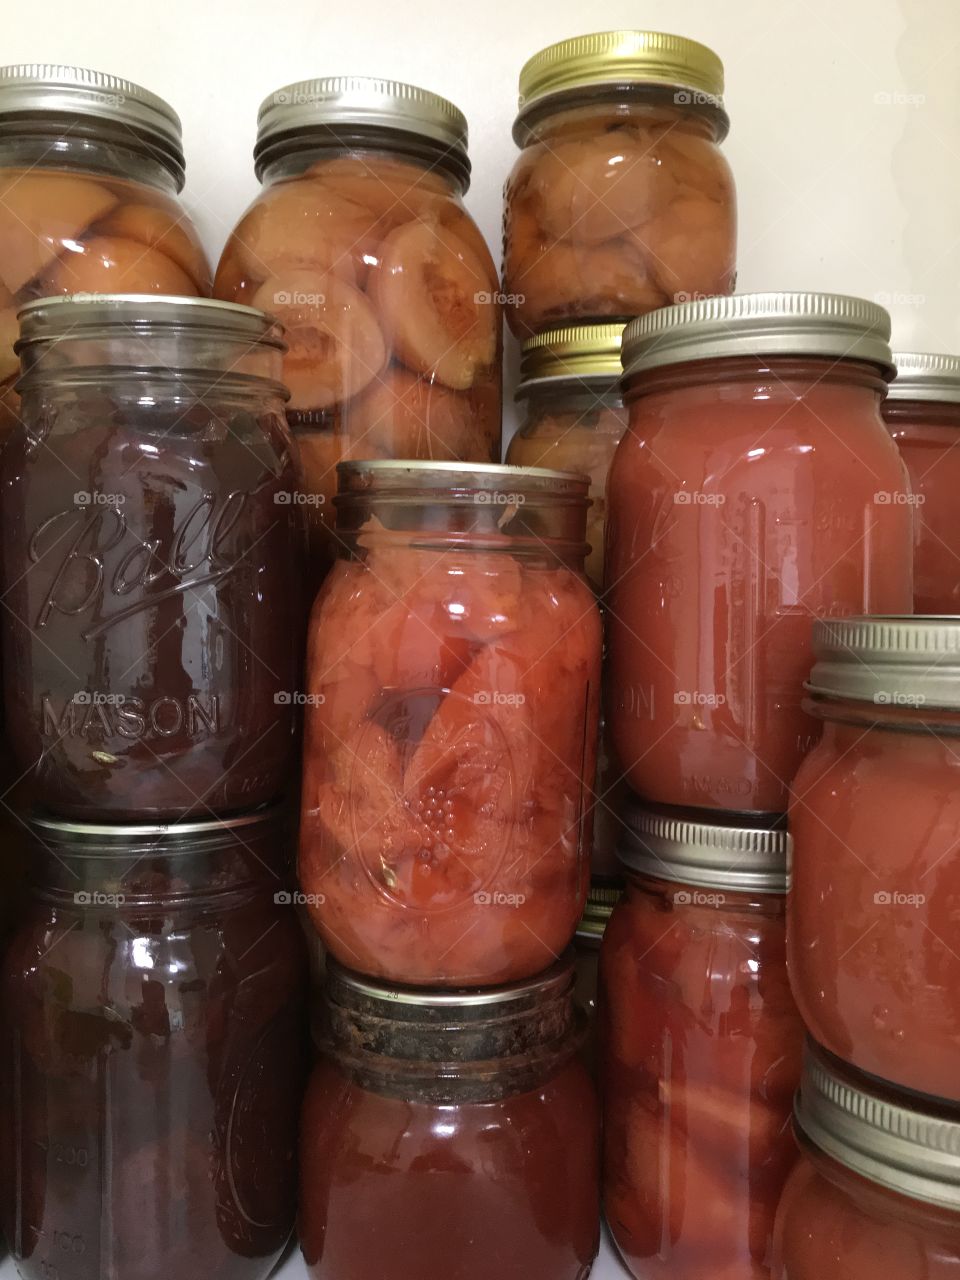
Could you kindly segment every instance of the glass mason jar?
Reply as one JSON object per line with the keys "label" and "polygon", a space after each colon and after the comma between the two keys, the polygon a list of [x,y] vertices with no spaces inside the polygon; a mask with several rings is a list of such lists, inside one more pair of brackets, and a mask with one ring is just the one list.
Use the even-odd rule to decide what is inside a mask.
{"label": "glass mason jar", "polygon": [[955,942],[960,870],[955,854],[960,818],[960,618],[860,618],[819,625],[815,632],[816,662],[810,677],[811,709],[824,723],[822,740],[807,758],[794,780],[790,819],[796,850],[788,920],[788,944],[794,993],[810,1032],[822,1045],[857,1068],[902,1087],[960,1102],[960,963]]}
{"label": "glass mason jar", "polygon": [[305,960],[302,934],[276,871],[278,843],[285,839],[276,814],[262,811],[244,818],[170,826],[72,825],[48,819],[37,820],[33,897],[3,962],[2,1099],[4,1132],[11,1140],[2,1200],[7,1240],[24,1280],[151,1280],[159,1274],[208,1277],[212,1280],[259,1280],[269,1274],[291,1233],[295,1213],[297,1124],[302,1091]]}
{"label": "glass mason jar", "polygon": [[960,614],[960,510],[956,501],[960,486],[960,357],[931,354],[900,353],[893,355],[898,373],[883,404],[883,415],[890,432],[898,446],[909,475],[915,512],[915,562],[914,611],[919,614]]}
{"label": "glass mason jar", "polygon": [[604,933],[614,908],[621,897],[622,889],[620,884],[594,879],[591,883],[583,915],[578,923],[574,942],[575,960],[575,1001],[587,1020],[586,1056],[589,1064],[596,1073],[598,1063],[597,1027],[598,979],[599,956]]}
{"label": "glass mason jar", "polygon": [[215,284],[216,296],[261,307],[282,319],[289,344],[283,374],[291,392],[287,417],[299,440],[308,489],[321,501],[311,508],[314,549],[321,562],[334,551],[330,545],[337,462],[345,458],[407,458],[499,462],[501,443],[501,333],[498,274],[484,239],[462,204],[470,176],[466,119],[451,102],[419,88],[386,80],[334,76],[290,85],[268,97],[260,108],[255,161],[264,190],[242,217],[221,257]]}
{"label": "glass mason jar", "polygon": [[163,99],[125,80],[77,67],[27,64],[0,67],[0,432],[9,430],[17,420],[19,403],[13,384],[20,370],[13,347],[17,337],[17,309],[27,301],[56,294],[119,292],[209,296],[212,276],[197,234],[176,195],[183,189],[185,173],[180,119]]}
{"label": "glass mason jar", "polygon": [[86,300],[52,299],[32,304],[22,314],[23,422],[9,439],[2,462],[5,706],[8,736],[21,770],[31,769],[38,802],[55,813],[98,819],[218,814],[244,809],[275,798],[286,784],[292,759],[303,625],[297,590],[303,531],[290,497],[297,487],[293,449],[283,417],[279,331],[273,320],[251,309],[209,301],[100,295]]}
{"label": "glass mason jar", "polygon": [[664,309],[629,326],[623,339],[630,426],[615,457],[608,486],[607,575],[608,713],[614,744],[634,791],[659,804],[775,814],[786,811],[789,783],[820,730],[802,706],[802,683],[809,671],[814,618],[912,609],[912,510],[905,470],[878,410],[890,367],[889,315],[870,302],[826,294],[742,294]]}
{"label": "glass mason jar", "polygon": [[520,110],[512,133],[521,153],[506,184],[504,226],[504,297],[507,322],[519,338],[553,325],[609,318],[628,319],[685,298],[732,292],[736,266],[736,200],[733,176],[719,146],[730,126],[722,104],[723,65],[714,52],[689,39],[654,32],[614,31],[574,38],[545,48],[527,62],[520,74]]}
{"label": "glass mason jar", "polygon": [[316,601],[309,627],[300,875],[315,924],[332,956],[351,967],[389,981],[438,986],[488,985],[525,978],[546,968],[570,944],[585,901],[589,875],[589,805],[584,801],[595,771],[601,647],[600,613],[582,573],[588,479],[567,473],[496,466],[468,468],[449,463],[340,463],[337,532],[342,554]]}
{"label": "glass mason jar", "polygon": [[604,1152],[603,1191],[608,1226],[636,1280],[737,1280],[768,1275],[774,1219],[779,1194],[797,1155],[790,1133],[791,1102],[799,1079],[803,1031],[786,976],[784,924],[788,841],[786,830],[700,822],[681,815],[634,808],[630,816],[633,835],[620,846],[628,885],[605,931],[600,960],[600,1008]]}
{"label": "glass mason jar", "polygon": [[859,1075],[810,1041],[797,1106],[796,1126],[803,1153],[787,1184],[777,1215],[772,1280],[872,1280],[887,1275],[900,1280],[956,1280],[960,1275],[960,1181],[958,1177],[960,1118],[954,1108],[945,1108],[925,1099],[903,1097]]}
{"label": "glass mason jar", "polygon": [[442,992],[382,987],[332,964],[324,994],[323,1055],[309,1085],[302,1120],[299,1230],[308,1274],[319,1280],[491,1280],[581,1280],[588,1275],[599,1244],[598,1114],[594,1088],[577,1053],[580,1035],[572,998],[573,970],[567,958],[532,981],[478,992]]}
{"label": "glass mason jar", "polygon": [[551,468],[589,475],[591,505],[587,517],[587,576],[598,592],[602,587],[607,474],[619,441],[626,429],[627,417],[619,387],[621,371],[620,347],[623,323],[550,330],[523,343],[520,379],[516,392],[517,402],[526,401],[526,416],[507,447],[506,462],[513,465]]}

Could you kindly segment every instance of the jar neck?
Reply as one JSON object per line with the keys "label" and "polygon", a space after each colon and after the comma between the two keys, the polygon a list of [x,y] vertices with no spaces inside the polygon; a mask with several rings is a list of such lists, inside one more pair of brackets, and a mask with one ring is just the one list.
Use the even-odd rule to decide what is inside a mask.
{"label": "jar neck", "polygon": [[960,446],[960,403],[937,401],[924,401],[887,398],[883,406],[883,417],[895,439],[910,436],[914,428],[949,428],[958,432],[956,442]]}
{"label": "jar neck", "polygon": [[300,176],[315,165],[338,158],[349,157],[355,159],[359,167],[368,166],[375,175],[377,159],[399,160],[445,183],[452,198],[459,198],[469,187],[470,162],[463,152],[438,141],[418,135],[346,125],[328,129],[318,128],[288,136],[271,143],[257,156],[257,173],[264,185]]}
{"label": "jar neck", "polygon": [[[602,409],[614,411],[623,409],[624,403],[618,379],[561,378],[533,382],[519,387],[516,396],[518,402],[526,400],[527,406],[527,416],[532,418],[545,413],[559,414],[580,413],[585,414]],[[582,425],[587,426],[596,425],[586,418]]]}
{"label": "jar neck", "polygon": [[875,365],[855,360],[839,360],[834,357],[741,357],[737,356],[683,363],[645,371],[625,378],[625,400],[628,405],[647,396],[682,393],[687,396],[706,390],[712,395],[733,385],[740,392],[772,402],[806,400],[816,396],[820,388],[844,387],[863,393],[862,398],[879,404],[887,385],[881,371]]}
{"label": "jar neck", "polygon": [[960,735],[960,709],[954,710],[929,706],[921,696],[895,691],[884,692],[882,701],[867,701],[811,694],[803,703],[808,713],[826,722],[827,726],[853,726],[859,731],[870,729],[916,733],[927,735],[940,733],[951,736]]}
{"label": "jar neck", "polygon": [[579,88],[552,95],[522,111],[514,125],[514,137],[519,146],[569,140],[581,134],[592,136],[599,130],[610,129],[628,123],[658,127],[664,133],[676,130],[718,142],[727,134],[728,122],[725,112],[701,94],[669,85],[635,83],[628,85],[614,85]]}
{"label": "jar neck", "polygon": [[0,121],[0,169],[54,169],[98,175],[143,184],[175,196],[183,187],[183,168],[148,140],[107,122],[90,122],[74,118],[66,124],[56,116],[50,120],[42,119],[17,126]]}
{"label": "jar neck", "polygon": [[725,915],[742,915],[775,918],[785,915],[785,894],[781,892],[750,890],[729,887],[724,881],[722,872],[718,872],[715,881],[708,885],[667,879],[630,869],[626,872],[627,896],[654,899],[666,910],[677,910],[707,908],[720,911]]}

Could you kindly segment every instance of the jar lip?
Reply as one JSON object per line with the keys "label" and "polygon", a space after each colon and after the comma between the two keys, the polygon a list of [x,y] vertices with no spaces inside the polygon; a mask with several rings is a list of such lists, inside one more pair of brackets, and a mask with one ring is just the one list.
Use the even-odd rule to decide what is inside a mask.
{"label": "jar lip", "polygon": [[623,818],[629,833],[619,840],[616,855],[628,869],[646,876],[677,883],[740,892],[787,893],[789,877],[789,865],[792,843],[783,815],[755,815],[751,818],[708,814],[692,816],[655,810],[635,801],[629,804]]}
{"label": "jar lip", "polygon": [[960,616],[940,615],[867,615],[849,618],[816,620],[813,630],[814,663],[805,688],[815,697],[872,704],[878,708],[922,712],[926,707],[960,711]]}
{"label": "jar lip", "polygon": [[948,1102],[901,1091],[844,1063],[808,1036],[805,1047],[803,1072],[793,1111],[799,1132],[818,1149],[861,1176],[899,1194],[952,1209],[960,1209],[960,1111]]}
{"label": "jar lip", "polygon": [[897,374],[887,390],[887,401],[912,401],[955,404],[960,403],[960,356],[935,353],[903,352],[893,352],[893,359]]}
{"label": "jar lip", "polygon": [[178,114],[165,99],[135,83],[113,75],[74,65],[37,63],[0,66],[0,120],[32,114],[45,117],[62,116],[66,124],[78,117],[122,126],[169,171],[181,191],[185,180],[185,160],[182,143],[182,126]]}
{"label": "jar lip", "polygon": [[512,1007],[527,1007],[531,1001],[564,995],[574,982],[574,958],[569,950],[556,963],[534,977],[513,983],[483,987],[463,987],[446,989],[395,984],[362,975],[345,967],[330,956],[327,960],[327,996],[333,1003],[341,1003],[339,997],[359,997],[378,1006],[379,1017],[404,1019],[407,1014],[417,1011],[451,1013],[488,1010],[501,1014],[510,1012]]}
{"label": "jar lip", "polygon": [[877,366],[886,379],[892,378],[894,370],[890,345],[891,321],[888,312],[876,303],[852,296],[827,293],[783,291],[712,296],[673,304],[653,311],[630,322],[625,329],[622,346],[624,379],[671,365],[741,356],[816,357],[865,362]]}

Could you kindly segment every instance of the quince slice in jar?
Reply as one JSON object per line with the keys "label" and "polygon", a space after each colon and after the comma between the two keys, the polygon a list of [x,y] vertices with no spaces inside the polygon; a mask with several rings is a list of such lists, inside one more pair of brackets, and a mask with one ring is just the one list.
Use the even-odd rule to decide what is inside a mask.
{"label": "quince slice in jar", "polygon": [[192,279],[170,258],[163,253],[136,241],[113,236],[99,235],[75,244],[41,276],[42,287],[51,294],[94,293],[155,293],[167,295],[196,296],[197,289]]}
{"label": "quince slice in jar", "polygon": [[153,205],[124,203],[119,206],[105,219],[98,223],[97,235],[117,236],[145,245],[166,255],[190,277],[197,291],[203,296],[209,296],[212,284],[210,268],[198,238],[185,218],[178,218],[161,208]]}
{"label": "quince slice in jar", "polygon": [[11,293],[17,293],[60,255],[66,245],[78,242],[89,227],[110,211],[117,203],[117,195],[98,182],[64,173],[7,171],[0,182],[0,280]]}
{"label": "quince slice in jar", "polygon": [[396,366],[389,369],[350,403],[347,413],[349,430],[348,456],[352,458],[420,458],[444,461],[482,457],[486,450],[478,440],[477,413],[473,397],[468,393],[454,391],[438,380]]}

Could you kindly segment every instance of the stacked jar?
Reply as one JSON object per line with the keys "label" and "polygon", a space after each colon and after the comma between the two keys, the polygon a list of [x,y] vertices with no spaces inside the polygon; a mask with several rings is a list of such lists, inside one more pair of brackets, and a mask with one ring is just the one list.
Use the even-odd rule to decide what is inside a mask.
{"label": "stacked jar", "polygon": [[960,614],[960,512],[956,501],[957,487],[960,482],[960,357],[939,354],[901,353],[894,355],[897,373],[884,404],[884,419],[901,452],[909,474],[915,526],[915,576],[914,611],[919,614]]}
{"label": "stacked jar", "polygon": [[496,270],[484,240],[462,203],[470,178],[466,119],[450,101],[409,84],[354,77],[332,77],[289,84],[266,99],[260,108],[254,166],[264,189],[240,220],[222,254],[213,288],[217,297],[263,308],[283,321],[288,341],[283,377],[290,390],[287,418],[300,446],[311,535],[311,582],[318,586],[335,553],[332,499],[336,491],[336,464],[343,459],[430,459],[484,463],[499,461],[501,444],[501,323]]}
{"label": "stacked jar", "polygon": [[[492,1268],[506,1280],[577,1280],[590,1269],[599,1236],[597,1126],[590,1078],[579,1055],[584,1019],[575,1009],[571,942],[584,906],[589,878],[589,793],[595,771],[601,649],[599,609],[583,573],[589,478],[545,469],[433,461],[341,461],[336,506],[339,556],[314,605],[309,631],[300,858],[300,887],[329,956],[319,1035],[322,1054],[304,1115],[300,1222],[308,1270],[321,1280],[394,1276],[399,1280],[487,1280]],[[377,1206],[364,1199],[361,1230],[356,1201],[358,1178]],[[574,1173],[560,1185],[547,1175],[562,1161]],[[428,1186],[421,1169],[446,1170]],[[484,1177],[476,1170],[482,1144]]]}
{"label": "stacked jar", "polygon": [[[659,1265],[678,1277],[700,1277],[709,1259],[721,1275],[770,1277],[776,1195],[796,1154],[788,1134],[789,1098],[800,1077],[801,1020],[788,991],[784,907],[787,809],[790,783],[821,726],[802,701],[817,618],[912,607],[912,513],[905,469],[879,411],[892,366],[888,315],[872,303],[836,295],[783,293],[715,297],[666,307],[631,322],[623,338],[624,388],[630,423],[611,466],[607,492],[606,611],[609,654],[607,711],[613,743],[637,799],[621,854],[628,868],[628,894],[607,928],[601,962],[605,1036],[605,1181],[608,1221],[629,1266],[638,1277]],[[714,1205],[717,1220],[701,1218],[704,1204]],[[737,1127],[751,1140],[737,1145]]]}
{"label": "stacked jar", "polygon": [[14,1140],[4,1164],[3,1216],[18,1268],[30,1280],[59,1275],[66,1254],[76,1280],[154,1275],[158,1265],[233,1280],[258,1280],[269,1275],[292,1231],[305,969],[303,942],[287,885],[289,838],[281,798],[294,751],[293,690],[299,664],[297,568],[302,536],[288,498],[297,483],[279,379],[283,342],[276,322],[256,310],[202,299],[101,293],[37,300],[20,311],[21,418],[3,449],[4,674],[9,737],[19,771],[30,776],[37,806],[31,818],[33,887],[3,968],[3,1128]]}

